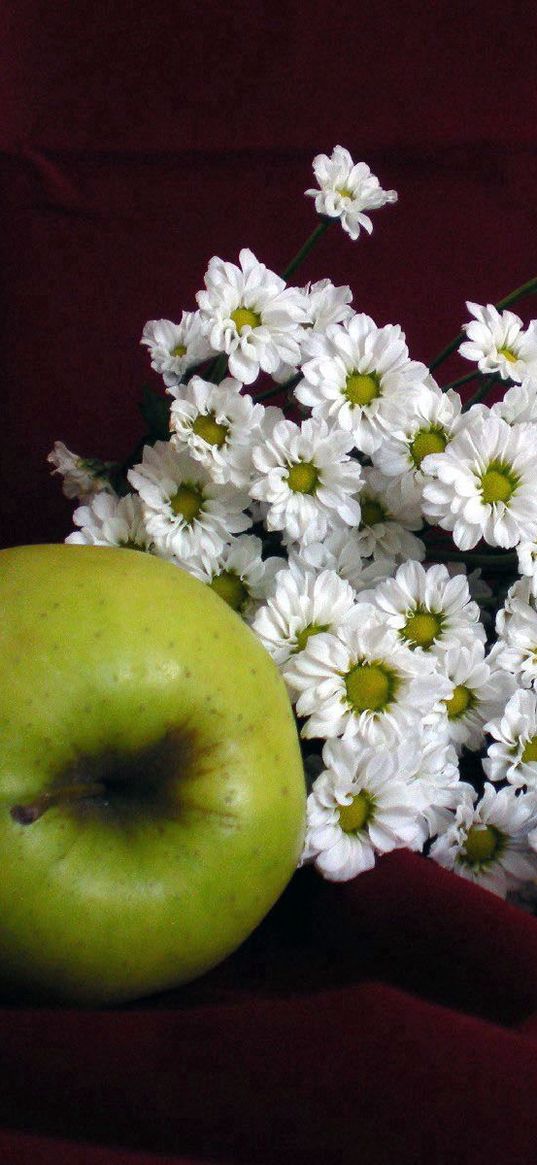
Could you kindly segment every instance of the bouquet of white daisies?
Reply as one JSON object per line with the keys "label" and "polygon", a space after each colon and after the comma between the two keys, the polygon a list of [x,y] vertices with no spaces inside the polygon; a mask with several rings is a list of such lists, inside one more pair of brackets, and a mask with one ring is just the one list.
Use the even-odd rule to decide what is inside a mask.
{"label": "bouquet of white daisies", "polygon": [[[145,393],[146,439],[124,465],[79,457],[58,441],[48,459],[63,478],[64,493],[78,501],[69,542],[132,547],[167,559],[207,583],[247,621],[282,673],[297,717],[309,787],[306,840],[302,858],[331,880],[346,880],[373,866],[378,855],[408,846],[498,894],[526,894],[537,878],[537,320],[526,325],[508,307],[537,289],[535,278],[495,306],[467,303],[470,321],[429,367],[410,357],[404,333],[396,323],[379,327],[367,314],[353,310],[351,289],[326,279],[301,287],[288,281],[329,224],[338,221],[352,239],[373,228],[368,212],[396,200],[396,191],[384,191],[368,167],[340,147],[313,160],[316,187],[305,192],[314,199],[319,225],[280,277],[244,248],[237,264],[212,257],[194,311],[183,311],[179,321],[152,320],[141,337],[166,391]],[[473,367],[455,382],[441,386],[432,374],[456,348]],[[474,393],[463,402],[458,387]]]}

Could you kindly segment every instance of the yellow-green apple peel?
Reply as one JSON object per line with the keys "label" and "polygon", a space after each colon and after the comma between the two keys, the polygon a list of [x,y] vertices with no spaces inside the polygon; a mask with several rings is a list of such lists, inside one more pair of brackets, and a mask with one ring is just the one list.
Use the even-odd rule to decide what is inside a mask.
{"label": "yellow-green apple peel", "polygon": [[119,1002],[178,986],[208,970],[239,946],[276,901],[294,872],[302,849],[306,797],[301,753],[292,709],[279,672],[248,626],[209,588],[169,562],[132,550],[70,545],[42,545],[0,551],[0,862],[0,983],[46,998],[90,1004]]}

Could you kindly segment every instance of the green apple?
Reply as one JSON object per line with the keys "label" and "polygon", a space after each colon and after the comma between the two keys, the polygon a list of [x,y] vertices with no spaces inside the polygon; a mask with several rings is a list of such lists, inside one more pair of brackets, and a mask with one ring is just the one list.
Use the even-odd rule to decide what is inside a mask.
{"label": "green apple", "polygon": [[303,842],[306,797],[301,753],[291,706],[278,669],[248,626],[209,588],[172,564],[135,550],[54,544],[0,550],[0,855],[0,982],[41,998],[95,1005],[124,1001],[173,987],[197,977],[235,950],[277,900],[295,870]]}

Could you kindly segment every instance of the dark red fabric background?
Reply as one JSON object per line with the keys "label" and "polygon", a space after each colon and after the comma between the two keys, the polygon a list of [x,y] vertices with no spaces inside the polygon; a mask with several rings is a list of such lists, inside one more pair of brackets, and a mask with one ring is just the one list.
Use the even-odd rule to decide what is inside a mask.
{"label": "dark red fabric background", "polygon": [[[536,273],[536,16],[532,5],[474,1],[284,5],[238,0],[228,6],[155,0],[140,10],[130,2],[13,0],[0,13],[1,398],[0,545],[62,539],[71,527],[70,510],[45,461],[56,438],[84,455],[124,456],[143,431],[136,406],[144,380],[155,383],[139,340],[144,321],[191,309],[211,254],[234,260],[245,244],[273,268],[282,269],[315,224],[312,202],[304,198],[314,154],[341,143],[370,164],[384,186],[399,190],[399,203],[376,213],[374,235],[355,244],[334,227],[302,269],[300,281],[326,276],[353,286],[355,306],[382,322],[402,323],[414,358],[427,360],[460,329],[466,300],[495,301]],[[328,886],[304,870],[247,945],[207,978],[164,999],[100,1013],[4,1006],[0,1011],[0,1158],[8,1164],[134,1165],[275,1162],[377,1165],[527,1163],[537,1160],[537,922],[414,855],[396,854],[346,888]],[[454,360],[445,376],[467,370]]]}

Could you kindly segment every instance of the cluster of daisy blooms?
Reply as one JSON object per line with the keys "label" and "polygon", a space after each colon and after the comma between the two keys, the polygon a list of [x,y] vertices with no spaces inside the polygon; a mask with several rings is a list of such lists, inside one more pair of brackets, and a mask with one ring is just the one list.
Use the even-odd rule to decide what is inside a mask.
{"label": "cluster of daisy blooms", "polygon": [[[330,223],[337,220],[353,240],[372,227],[368,212],[398,198],[340,146],[313,161],[318,227],[281,278],[243,248],[237,264],[212,257],[194,311],[184,311],[178,323],[156,319],[146,324],[141,338],[166,389],[165,425],[149,435],[142,453],[122,467],[76,456],[58,441],[48,459],[63,477],[64,493],[79,501],[68,542],[133,547],[165,558],[205,582],[247,621],[281,671],[298,719],[309,791],[303,863],[311,862],[330,880],[346,880],[373,866],[377,856],[406,845],[502,896],[537,883],[537,320],[527,325],[503,305],[467,304],[471,320],[431,367],[410,358],[403,330],[396,324],[381,325],[353,307],[350,288],[334,286],[328,278],[302,287],[289,284],[289,277]],[[442,388],[431,372],[456,346],[473,371]],[[455,388],[474,379],[478,389],[465,403]],[[505,394],[490,407],[483,400],[492,386]],[[507,300],[537,289],[536,279]]]}

